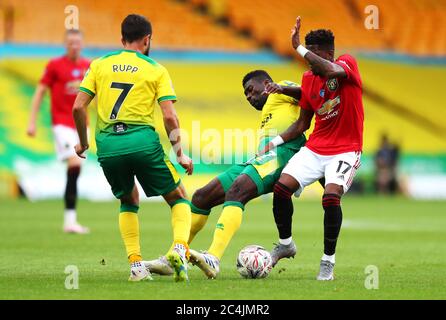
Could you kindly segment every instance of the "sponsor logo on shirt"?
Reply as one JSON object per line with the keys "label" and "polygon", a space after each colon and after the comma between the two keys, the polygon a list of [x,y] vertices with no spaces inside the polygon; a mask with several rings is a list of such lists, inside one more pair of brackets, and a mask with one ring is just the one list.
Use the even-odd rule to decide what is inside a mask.
{"label": "sponsor logo on shirt", "polygon": [[340,96],[338,96],[333,99],[327,100],[322,106],[322,107],[317,110],[317,114],[321,116],[325,115],[327,115],[320,120],[327,120],[337,116],[339,114],[339,110],[334,110],[340,103]]}
{"label": "sponsor logo on shirt", "polygon": [[340,96],[338,96],[334,98],[326,101],[317,111],[318,115],[322,115],[329,114],[333,111],[336,106],[339,105],[340,101]]}
{"label": "sponsor logo on shirt", "polygon": [[272,113],[268,113],[262,121],[261,124],[261,128],[265,128],[263,127],[268,123],[271,118],[272,120]]}

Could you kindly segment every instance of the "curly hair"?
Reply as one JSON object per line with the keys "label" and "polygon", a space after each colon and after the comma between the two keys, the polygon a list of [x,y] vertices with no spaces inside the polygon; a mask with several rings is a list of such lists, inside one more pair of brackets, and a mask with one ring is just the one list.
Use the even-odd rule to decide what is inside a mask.
{"label": "curly hair", "polygon": [[268,73],[266,71],[262,70],[254,70],[245,75],[242,81],[243,88],[245,86],[246,82],[254,78],[261,80],[268,80],[272,81],[272,79]]}
{"label": "curly hair", "polygon": [[313,30],[308,33],[305,37],[305,44],[308,45],[315,45],[330,46],[334,46],[334,35],[332,31],[328,29],[320,29],[316,30]]}

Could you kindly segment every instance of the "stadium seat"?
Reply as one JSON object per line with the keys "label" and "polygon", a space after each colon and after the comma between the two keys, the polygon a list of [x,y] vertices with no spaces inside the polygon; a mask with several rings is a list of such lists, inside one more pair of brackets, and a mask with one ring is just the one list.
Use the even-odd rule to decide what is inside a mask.
{"label": "stadium seat", "polygon": [[[168,0],[148,0],[144,1],[131,1],[132,12],[137,12],[147,16],[152,22],[154,32],[153,37],[153,47],[160,48],[182,49],[186,48],[205,49],[223,49],[237,51],[250,51],[256,48],[256,44],[252,41],[239,37],[226,28],[214,24],[210,19],[195,12],[181,3]],[[57,44],[61,42],[63,35],[65,16],[65,4],[59,1],[47,0],[36,1],[30,4],[17,0],[11,0],[15,13],[15,19],[13,41],[21,43],[36,43]],[[87,45],[100,46],[120,46],[120,24],[122,20],[129,12],[129,6],[128,2],[117,3],[111,7],[108,1],[100,0],[94,1],[80,0],[75,2],[79,10],[79,21],[80,29],[84,31]]]}

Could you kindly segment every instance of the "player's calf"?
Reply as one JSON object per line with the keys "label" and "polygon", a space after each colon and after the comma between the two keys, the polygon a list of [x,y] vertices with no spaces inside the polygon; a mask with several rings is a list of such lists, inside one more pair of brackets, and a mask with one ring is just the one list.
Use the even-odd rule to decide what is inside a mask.
{"label": "player's calf", "polygon": [[342,223],[341,195],[343,191],[343,187],[335,184],[328,184],[322,199],[322,203],[324,210],[324,253],[321,260],[320,267],[320,271],[317,277],[317,280],[325,281],[334,279],[335,254],[337,242],[339,235]]}
{"label": "player's calf", "polygon": [[194,206],[200,210],[210,211],[214,207],[218,205],[223,203],[225,198],[225,193],[223,188],[221,184],[218,179],[214,179],[203,187],[195,191],[192,197],[191,201]]}
{"label": "player's calf", "polygon": [[340,202],[341,196],[337,194],[331,193],[327,193],[323,195],[322,203],[324,210],[324,254],[327,256],[331,256],[335,254],[336,246],[342,223],[342,211]]}
{"label": "player's calf", "polygon": [[297,251],[297,249],[292,239],[292,226],[293,204],[291,198],[292,195],[299,187],[298,183],[290,176],[286,175],[282,175],[279,181],[274,186],[273,190],[274,194],[273,199],[273,209],[274,217],[279,236],[279,244],[271,251],[272,261],[272,265],[275,266],[280,259],[294,257]]}

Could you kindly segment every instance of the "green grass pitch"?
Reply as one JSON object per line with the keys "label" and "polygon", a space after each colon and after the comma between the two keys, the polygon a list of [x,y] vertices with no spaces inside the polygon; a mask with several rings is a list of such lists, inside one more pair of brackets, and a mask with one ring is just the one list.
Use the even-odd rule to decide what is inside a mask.
{"label": "green grass pitch", "polygon": [[[344,221],[338,246],[335,281],[322,283],[315,280],[322,252],[323,214],[319,201],[295,201],[295,209],[293,231],[299,250],[295,259],[282,260],[266,279],[250,280],[240,278],[235,267],[236,254],[247,244],[261,244],[270,250],[277,237],[269,199],[260,200],[247,205],[242,225],[223,257],[221,274],[217,280],[207,280],[198,268],[192,268],[189,273],[190,283],[174,283],[172,277],[155,277],[153,282],[127,283],[129,270],[118,229],[118,202],[95,203],[81,201],[78,206],[80,221],[92,229],[91,235],[68,235],[61,232],[62,201],[29,202],[22,200],[0,200],[0,299],[263,299],[446,299],[446,202],[421,202],[400,198],[359,198],[348,196],[343,199]],[[141,239],[143,258],[152,259],[164,253],[171,243],[170,215],[166,204],[146,202],[141,205],[140,213]],[[197,237],[191,246],[196,249],[207,249],[221,208],[215,208],[205,229]],[[65,267],[74,264],[79,270],[79,290],[65,289]],[[369,264],[378,267],[379,289],[367,290],[364,285],[367,275],[364,270]]]}

